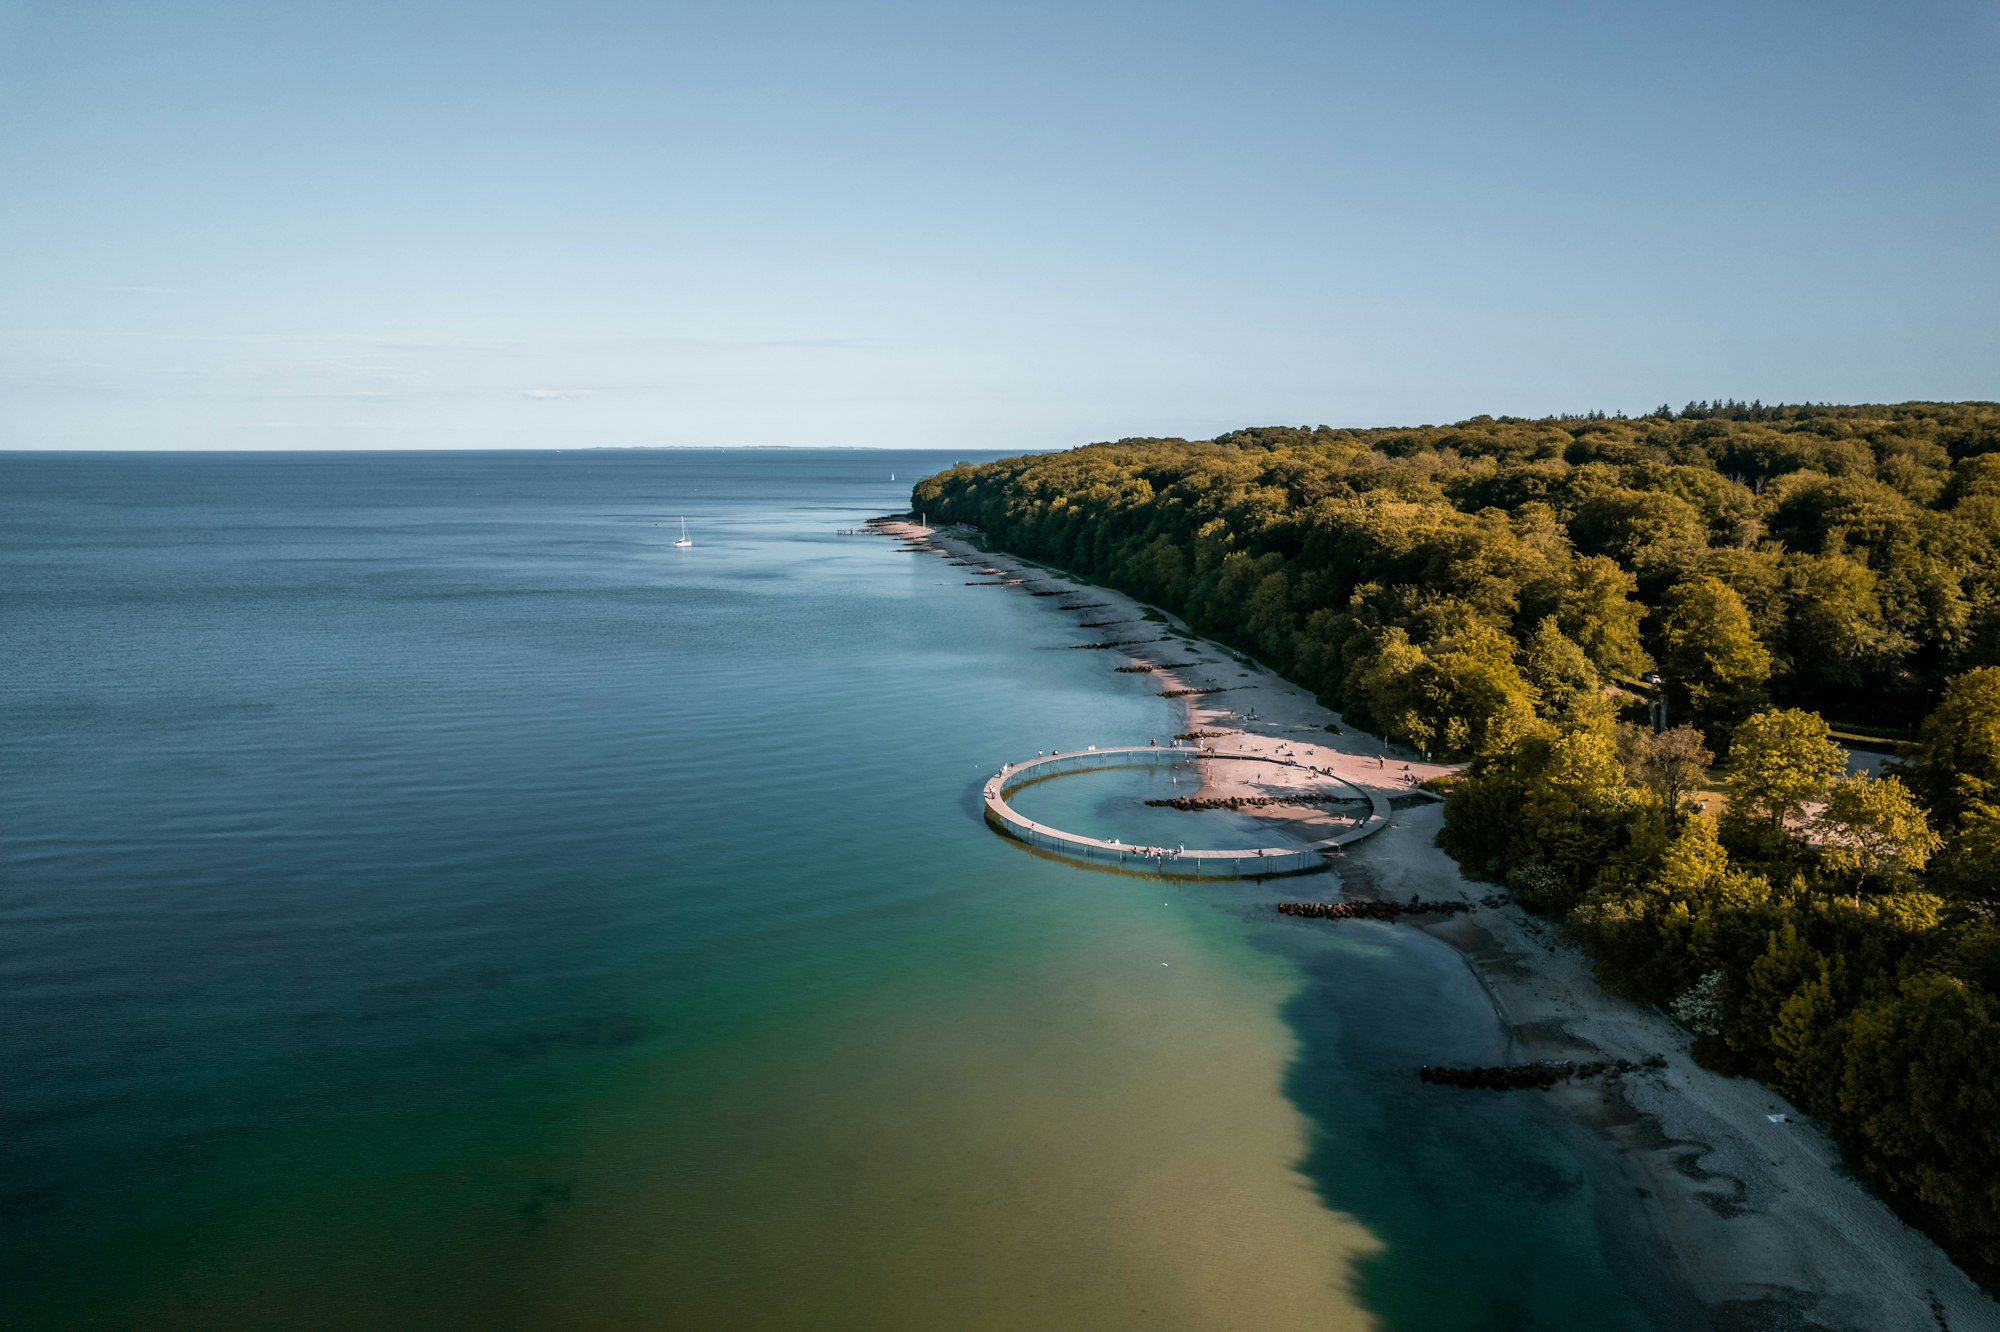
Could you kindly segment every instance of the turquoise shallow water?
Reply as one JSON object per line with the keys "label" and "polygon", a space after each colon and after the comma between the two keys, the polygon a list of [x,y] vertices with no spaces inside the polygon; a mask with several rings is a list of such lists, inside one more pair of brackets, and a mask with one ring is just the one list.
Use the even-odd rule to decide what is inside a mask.
{"label": "turquoise shallow water", "polygon": [[[996,836],[979,820],[978,783],[1002,762],[1053,744],[1128,742],[1177,729],[1171,706],[1100,653],[1056,651],[1079,636],[1046,602],[964,584],[941,560],[833,530],[907,502],[908,484],[947,455],[780,452],[0,457],[0,1313],[22,1327],[1308,1326],[1650,1326],[1606,1255],[1589,1167],[1523,1099],[1440,1096],[1408,1076],[1415,1062],[1493,1057],[1500,1041],[1471,978],[1446,950],[1405,930],[1298,930],[1258,909],[1289,888],[1172,888],[1053,863]],[[1172,832],[1191,816],[1143,808],[1144,781],[1105,774],[1046,783],[1023,795],[1086,823]],[[1249,823],[1200,815],[1227,846]],[[697,545],[670,547],[684,513]]]}

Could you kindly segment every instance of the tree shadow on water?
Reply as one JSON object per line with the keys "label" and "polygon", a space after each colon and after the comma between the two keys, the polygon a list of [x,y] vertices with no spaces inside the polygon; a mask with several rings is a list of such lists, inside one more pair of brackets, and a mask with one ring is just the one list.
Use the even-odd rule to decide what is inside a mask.
{"label": "tree shadow on water", "polygon": [[1539,1094],[1471,1091],[1422,1083],[1415,1075],[1420,1064],[1498,1063],[1503,1041],[1489,1002],[1455,956],[1435,941],[1396,926],[1348,921],[1332,928],[1273,929],[1271,943],[1295,959],[1304,983],[1281,1012],[1299,1042],[1283,1090],[1311,1123],[1311,1144],[1298,1167],[1328,1208],[1356,1219],[1383,1247],[1355,1264],[1349,1278],[1355,1298],[1396,1332],[1443,1328],[1502,1330],[1577,1326],[1608,1332],[1652,1332],[1665,1324],[1619,1280],[1617,1254],[1607,1254],[1588,1164],[1572,1151]]}

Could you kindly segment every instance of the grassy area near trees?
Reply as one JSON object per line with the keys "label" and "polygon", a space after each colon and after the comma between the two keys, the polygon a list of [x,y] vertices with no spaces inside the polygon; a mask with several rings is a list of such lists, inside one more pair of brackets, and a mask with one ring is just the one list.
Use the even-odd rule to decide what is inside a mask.
{"label": "grassy area near trees", "polygon": [[[1472,875],[1505,880],[1528,908],[1559,915],[1590,950],[1609,989],[1666,1006],[1696,1031],[1698,1058],[1774,1085],[1826,1121],[1884,1194],[1989,1286],[2000,1285],[2000,777],[2000,405],[1974,403],[1852,407],[1700,404],[1638,418],[1476,419],[1450,426],[1373,430],[1256,428],[1205,441],[1133,440],[946,471],[919,484],[913,499],[935,518],[974,523],[1001,547],[1110,583],[1183,614],[1195,629],[1254,653],[1360,723],[1416,748],[1472,761],[1451,787],[1441,842]],[[1826,716],[1879,732],[1922,731],[1884,775],[1847,777]],[[1655,733],[1643,698],[1614,687],[1654,671],[1662,677],[1668,729]],[[1728,788],[1720,816],[1697,809],[1707,763],[1724,754]]]}

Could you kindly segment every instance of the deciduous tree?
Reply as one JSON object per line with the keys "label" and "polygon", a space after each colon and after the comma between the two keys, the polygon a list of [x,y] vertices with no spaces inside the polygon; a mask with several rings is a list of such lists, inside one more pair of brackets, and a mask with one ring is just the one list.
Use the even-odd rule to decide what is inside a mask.
{"label": "deciduous tree", "polygon": [[1625,723],[1618,727],[1619,756],[1631,780],[1660,799],[1670,821],[1679,821],[1683,804],[1698,787],[1714,757],[1706,747],[1702,734],[1690,725],[1675,726],[1656,733],[1651,728]]}
{"label": "deciduous tree", "polygon": [[1794,708],[1763,712],[1746,719],[1735,732],[1730,752],[1728,820],[1785,833],[1803,831],[1805,806],[1822,798],[1830,782],[1846,768],[1846,753],[1831,739],[1829,726],[1820,716]]}
{"label": "deciduous tree", "polygon": [[1930,827],[1923,810],[1911,791],[1895,776],[1876,779],[1864,773],[1835,778],[1825,792],[1825,804],[1810,826],[1821,841],[1821,857],[1831,873],[1851,881],[1857,893],[1863,880],[1875,875],[1906,875],[1923,869],[1943,841]]}
{"label": "deciduous tree", "polygon": [[2000,667],[1982,667],[1955,677],[1949,683],[1939,704],[1927,720],[1904,773],[1913,789],[1928,803],[1943,828],[1954,829],[1976,805],[2000,805]]}
{"label": "deciduous tree", "polygon": [[1729,585],[1709,576],[1676,586],[1665,598],[1660,612],[1658,657],[1670,697],[1700,726],[1730,725],[1752,712],[1764,699],[1772,659],[1753,631],[1741,598]]}

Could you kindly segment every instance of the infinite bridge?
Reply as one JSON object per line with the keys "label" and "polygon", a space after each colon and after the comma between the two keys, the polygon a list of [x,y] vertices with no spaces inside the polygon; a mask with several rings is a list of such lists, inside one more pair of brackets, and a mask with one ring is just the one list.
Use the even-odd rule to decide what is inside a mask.
{"label": "infinite bridge", "polygon": [[[1325,867],[1327,853],[1379,830],[1389,819],[1388,797],[1296,760],[1250,753],[1216,751],[1178,744],[1171,746],[1125,746],[1064,752],[1003,767],[983,788],[985,816],[997,829],[1032,846],[1105,867],[1149,871],[1172,877],[1207,878],[1248,878],[1307,872]],[[1302,848],[1296,846],[1229,850],[1142,847],[1087,837],[1029,820],[1008,805],[1007,794],[1030,782],[1078,770],[1151,764],[1191,767],[1206,761],[1252,762],[1292,768],[1311,774],[1316,781],[1337,783],[1370,803],[1369,817],[1336,835]]]}

